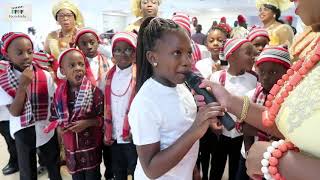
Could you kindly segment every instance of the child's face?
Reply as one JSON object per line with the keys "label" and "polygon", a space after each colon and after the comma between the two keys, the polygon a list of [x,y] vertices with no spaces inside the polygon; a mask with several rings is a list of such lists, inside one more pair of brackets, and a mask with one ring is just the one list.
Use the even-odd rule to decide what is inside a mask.
{"label": "child's face", "polygon": [[223,46],[223,43],[226,39],[227,38],[224,33],[219,30],[213,30],[208,34],[207,41],[207,47],[213,57],[219,57],[220,50]]}
{"label": "child's face", "polygon": [[232,64],[240,70],[241,72],[250,71],[252,70],[255,60],[256,55],[257,57],[257,52],[253,45],[249,42],[245,42],[238,50],[236,50],[234,54],[230,55],[234,57],[235,58],[228,62],[230,62],[230,65],[233,65]]}
{"label": "child's face", "polygon": [[97,56],[97,50],[99,45],[98,40],[95,35],[94,35],[91,33],[86,33],[80,36],[77,44],[80,50],[84,53],[86,57],[93,58]]}
{"label": "child's face", "polygon": [[71,51],[67,53],[62,60],[61,69],[61,73],[66,76],[66,78],[72,87],[77,87],[81,85],[84,75],[85,77],[85,72],[86,72],[84,59],[82,55],[79,52],[75,51]]}
{"label": "child's face", "polygon": [[153,68],[154,73],[154,77],[165,85],[174,87],[176,84],[180,84],[185,81],[186,73],[191,71],[192,51],[190,39],[186,33],[182,31],[172,31],[170,32],[165,32],[160,39],[157,40],[155,45],[154,50],[147,52],[147,57],[148,61],[152,64],[157,62],[157,66]]}
{"label": "child's face", "polygon": [[257,72],[259,76],[259,80],[262,86],[265,90],[269,92],[273,86],[275,84],[276,84],[279,79],[286,73],[287,70],[288,69],[283,66],[277,63],[273,62],[264,62],[260,64],[259,64],[257,68]]}
{"label": "child's face", "polygon": [[120,41],[116,43],[113,50],[113,54],[115,61],[115,62],[120,69],[124,69],[130,66],[134,62],[136,57],[135,50],[132,46],[127,43],[123,41]]}
{"label": "child's face", "polygon": [[143,14],[144,17],[153,17],[157,16],[159,3],[159,0],[141,0],[141,10]]}
{"label": "child's face", "polygon": [[21,72],[31,65],[33,58],[33,48],[32,44],[30,40],[24,37],[19,37],[15,39],[14,39],[8,47],[7,52],[8,50],[8,54],[7,55],[9,59],[13,64],[17,70],[21,71]]}
{"label": "child's face", "polygon": [[256,49],[258,53],[259,54],[260,54],[266,45],[269,44],[269,39],[265,37],[261,36],[259,36],[255,38],[252,42],[253,45]]}

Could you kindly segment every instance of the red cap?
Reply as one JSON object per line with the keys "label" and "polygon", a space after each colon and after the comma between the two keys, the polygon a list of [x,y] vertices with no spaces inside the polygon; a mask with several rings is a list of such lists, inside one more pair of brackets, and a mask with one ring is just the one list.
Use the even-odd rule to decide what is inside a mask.
{"label": "red cap", "polygon": [[220,22],[226,23],[226,17],[221,17]]}
{"label": "red cap", "polygon": [[242,15],[238,15],[237,19],[239,24],[246,23],[246,20],[244,16]]}
{"label": "red cap", "polygon": [[285,17],[286,21],[291,22],[293,21],[293,16],[287,16]]}

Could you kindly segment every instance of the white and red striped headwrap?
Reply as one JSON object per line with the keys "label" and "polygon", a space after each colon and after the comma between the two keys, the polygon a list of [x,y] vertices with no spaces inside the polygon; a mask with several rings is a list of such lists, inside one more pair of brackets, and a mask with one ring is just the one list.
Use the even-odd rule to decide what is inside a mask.
{"label": "white and red striped headwrap", "polygon": [[172,20],[176,23],[182,28],[186,30],[189,34],[190,36],[191,34],[191,28],[190,19],[188,15],[184,13],[177,12],[173,15]]}
{"label": "white and red striped headwrap", "polygon": [[3,35],[1,40],[3,44],[2,43],[1,52],[3,55],[7,55],[7,52],[8,48],[12,41],[16,39],[17,38],[22,37],[27,38],[31,43],[33,48],[33,44],[32,41],[28,35],[20,32],[9,32]]}
{"label": "white and red striped headwrap", "polygon": [[245,43],[250,42],[250,41],[246,39],[241,39],[235,38],[233,39],[228,39],[225,44],[224,47],[224,54],[227,61],[231,55]]}
{"label": "white and red striped headwrap", "polygon": [[120,41],[122,41],[126,42],[130,45],[135,49],[136,49],[137,43],[137,35],[135,33],[129,32],[119,32],[117,33],[113,36],[113,37],[111,41],[112,50],[113,50],[116,43]]}
{"label": "white and red striped headwrap", "polygon": [[98,35],[96,31],[90,28],[83,28],[79,30],[78,30],[75,37],[75,45],[77,45],[80,37],[84,34],[87,33],[92,33],[97,39],[99,44],[100,42],[101,44],[101,40]]}
{"label": "white and red striped headwrap", "polygon": [[290,68],[291,64],[290,57],[288,50],[280,46],[276,47],[270,47],[263,49],[263,50],[257,59],[256,64],[257,66],[262,63],[265,62],[273,62],[278,63],[286,67],[286,68]]}
{"label": "white and red striped headwrap", "polygon": [[270,40],[269,35],[267,30],[263,28],[261,28],[255,27],[257,28],[253,28],[249,33],[247,37],[248,40],[252,42],[254,39],[260,36],[265,37],[269,40]]}

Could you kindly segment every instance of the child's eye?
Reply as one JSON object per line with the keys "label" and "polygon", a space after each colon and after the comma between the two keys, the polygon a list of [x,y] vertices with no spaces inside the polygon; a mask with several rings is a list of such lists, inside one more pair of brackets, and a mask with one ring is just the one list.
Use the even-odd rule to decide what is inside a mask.
{"label": "child's eye", "polygon": [[178,50],[174,52],[173,55],[176,56],[181,55],[182,54],[180,50]]}
{"label": "child's eye", "polygon": [[93,41],[91,41],[90,44],[93,45],[96,43]]}

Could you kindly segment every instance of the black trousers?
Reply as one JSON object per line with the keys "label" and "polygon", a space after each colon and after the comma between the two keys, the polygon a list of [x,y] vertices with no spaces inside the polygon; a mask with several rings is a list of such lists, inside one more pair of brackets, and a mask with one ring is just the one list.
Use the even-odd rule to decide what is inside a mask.
{"label": "black trousers", "polygon": [[212,176],[210,176],[210,180],[221,180],[223,175],[227,159],[229,156],[229,180],[235,180],[236,178],[236,174],[238,170],[239,162],[241,154],[241,148],[243,140],[243,136],[232,138],[223,135],[219,135],[218,143],[217,148],[213,157],[213,167],[212,165],[213,171]]}
{"label": "black trousers", "polygon": [[127,176],[130,175],[134,176],[135,167],[136,169],[137,159],[137,154],[135,145],[131,143],[127,144],[119,144],[116,142],[114,142],[111,147],[112,161],[112,167],[115,180],[127,180]]}
{"label": "black trousers", "polygon": [[105,179],[108,180],[114,177],[112,170],[112,161],[111,163],[112,157],[111,150],[111,146],[103,145],[102,150],[103,148],[103,158],[104,164],[106,169],[104,175]]}
{"label": "black trousers", "polygon": [[75,180],[101,180],[100,168],[98,165],[95,169],[87,170],[83,171],[73,174],[72,175],[72,179]]}
{"label": "black trousers", "polygon": [[245,163],[246,163],[246,159],[241,155],[239,163],[239,166],[236,177],[236,180],[250,180],[250,179],[246,172],[247,169]]}
{"label": "black trousers", "polygon": [[[37,180],[37,172],[36,149],[36,135],[35,128],[36,127],[32,126],[19,131],[14,134],[18,156],[19,167],[20,171],[20,180]],[[59,149],[58,144],[57,137],[56,132],[54,136],[45,144],[39,147],[38,148],[40,153],[39,156],[46,157],[41,160],[47,168],[50,180],[62,180],[60,171]]]}
{"label": "black trousers", "polygon": [[206,133],[200,140],[199,159],[198,159],[200,163],[202,172],[202,180],[208,180],[209,167],[209,163],[211,165],[210,174],[210,176],[213,172],[213,168],[212,170],[213,163],[212,159],[216,150],[218,141],[217,135],[215,134],[209,129]]}
{"label": "black trousers", "polygon": [[16,147],[15,140],[11,137],[10,132],[9,125],[9,121],[0,121],[0,133],[4,138],[7,145],[9,154],[10,156],[9,161],[8,163],[13,166],[17,165],[18,167],[18,160]]}

